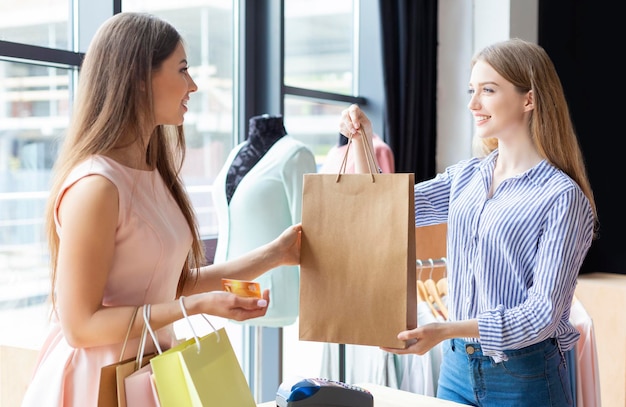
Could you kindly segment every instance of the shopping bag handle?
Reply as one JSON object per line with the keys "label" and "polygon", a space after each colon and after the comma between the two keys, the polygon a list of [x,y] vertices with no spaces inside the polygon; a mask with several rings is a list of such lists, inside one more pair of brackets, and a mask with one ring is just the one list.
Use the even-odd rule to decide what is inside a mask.
{"label": "shopping bag handle", "polygon": [[[156,334],[150,325],[149,321],[150,319],[150,312],[151,304],[145,304],[143,310],[144,325],[144,329],[148,331],[153,340],[155,346],[158,353],[162,355],[162,351]],[[142,348],[142,355],[143,353],[143,349],[145,346],[145,339],[140,345]]]}
{"label": "shopping bag handle", "polygon": [[[195,331],[192,323],[187,314],[186,307],[185,309],[183,298],[184,300],[184,296],[179,297],[179,302],[184,318],[188,323],[194,337],[196,344],[197,349],[197,353],[200,353],[201,347],[200,341],[198,336]],[[204,319],[211,327],[217,336],[217,343],[221,340],[219,333],[212,324],[209,320],[204,314],[200,314]]]}
{"label": "shopping bag handle", "polygon": [[[143,358],[143,354],[145,349],[145,344],[147,333],[146,327],[144,323],[141,334],[135,361],[134,370],[137,371],[141,366]],[[130,339],[130,335],[139,310],[140,306],[136,306],[131,316],[124,341],[122,346],[118,363],[123,362],[123,360],[128,341]],[[149,318],[150,311],[148,303],[147,310],[145,305],[143,312],[148,314],[148,320]]]}
{"label": "shopping bag handle", "polygon": [[[144,326],[150,334],[153,340],[158,353],[162,355],[162,350],[159,344],[156,334],[153,329],[150,325],[149,321],[150,317],[150,304],[144,305]],[[184,317],[189,325],[196,343],[197,351],[199,354],[201,349],[200,339],[196,333],[192,323],[188,316],[186,309],[184,305],[184,296],[179,297],[179,303]],[[219,342],[221,339],[218,331],[204,314],[200,314],[204,319],[211,327],[217,335],[217,341]]]}
{"label": "shopping bag handle", "polygon": [[[375,182],[374,174],[375,172],[373,169],[375,161],[373,151],[368,138],[362,128],[360,127],[359,132],[363,141],[367,157],[367,163],[369,172],[373,183]],[[352,143],[352,135],[349,136],[347,145],[345,153],[336,178],[336,182],[339,182],[341,175],[345,173],[350,146]]]}
{"label": "shopping bag handle", "polygon": [[121,350],[119,360],[120,364],[123,360],[123,359],[127,344],[128,340],[129,340],[131,331],[137,316],[139,307],[137,307],[139,306],[135,307],[129,323],[124,341]]}
{"label": "shopping bag handle", "polygon": [[144,323],[139,343],[137,354],[135,361],[135,371],[139,370],[142,366],[143,358],[145,350],[145,346],[147,337],[148,330],[150,333],[156,348],[161,355],[161,350],[158,339],[149,324],[151,308],[151,304],[145,304],[143,307],[143,315]]}

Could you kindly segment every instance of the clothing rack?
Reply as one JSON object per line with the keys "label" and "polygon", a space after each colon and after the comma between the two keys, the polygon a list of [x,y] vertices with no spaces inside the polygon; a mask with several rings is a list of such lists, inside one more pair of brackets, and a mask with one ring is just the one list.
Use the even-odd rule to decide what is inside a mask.
{"label": "clothing rack", "polygon": [[435,259],[429,258],[425,260],[423,259],[416,259],[416,267],[417,279],[420,280],[432,279],[436,281],[446,276],[447,272],[446,265],[447,267],[447,259],[444,257]]}
{"label": "clothing rack", "polygon": [[438,259],[429,258],[425,261],[421,259],[416,259],[416,279],[418,300],[427,303],[431,311],[435,317],[443,317],[445,321],[449,317],[446,305],[441,298],[447,294],[447,264],[445,256]]}
{"label": "clothing rack", "polygon": [[440,257],[442,258],[436,259],[429,258],[425,260],[419,259],[416,260],[416,266],[419,268],[447,267],[447,259],[444,257]]}

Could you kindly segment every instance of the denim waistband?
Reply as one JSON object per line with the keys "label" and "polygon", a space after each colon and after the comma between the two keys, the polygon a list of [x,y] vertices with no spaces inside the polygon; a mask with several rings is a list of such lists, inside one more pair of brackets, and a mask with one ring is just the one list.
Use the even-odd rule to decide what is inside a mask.
{"label": "denim waistband", "polygon": [[[450,340],[450,344],[452,352],[463,352],[469,356],[477,358],[480,357],[488,357],[483,355],[481,343],[475,342],[470,342],[456,338]],[[528,354],[544,348],[549,345],[557,345],[557,340],[554,338],[549,338],[543,341],[523,348],[503,351],[504,354],[510,357]]]}

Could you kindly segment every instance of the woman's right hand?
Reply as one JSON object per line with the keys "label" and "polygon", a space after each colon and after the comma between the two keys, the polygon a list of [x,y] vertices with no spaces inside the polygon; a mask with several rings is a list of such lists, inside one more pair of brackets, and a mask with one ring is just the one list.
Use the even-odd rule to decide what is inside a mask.
{"label": "woman's right hand", "polygon": [[341,112],[341,120],[339,126],[339,132],[348,138],[353,137],[353,139],[357,139],[360,135],[358,130],[361,129],[371,138],[372,128],[370,120],[357,104],[353,104]]}
{"label": "woman's right hand", "polygon": [[[378,168],[379,166],[373,152],[373,137],[372,126],[370,120],[358,105],[354,104],[342,111],[341,119],[339,127],[341,134],[358,144],[354,150],[355,173],[367,173],[371,171],[371,168]],[[370,155],[366,151],[366,144],[361,141],[361,134],[359,130],[362,130],[364,135],[367,139],[370,147]]]}

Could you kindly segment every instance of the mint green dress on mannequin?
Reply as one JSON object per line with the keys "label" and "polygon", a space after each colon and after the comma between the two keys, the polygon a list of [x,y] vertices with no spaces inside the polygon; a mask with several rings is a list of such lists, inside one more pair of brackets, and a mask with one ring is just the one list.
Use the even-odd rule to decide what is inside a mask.
{"label": "mint green dress on mannequin", "polygon": [[[301,221],[301,209],[303,174],[316,172],[315,158],[311,150],[302,143],[286,134],[282,122],[282,117],[264,115],[250,118],[249,138],[231,151],[224,165],[215,179],[213,197],[218,219],[218,238],[214,262],[218,263],[235,258],[274,239],[286,228]],[[270,304],[265,316],[249,320],[244,324],[267,327],[283,327],[296,322],[299,310],[299,266],[281,266],[266,273],[256,279],[263,289],[270,289]]]}

